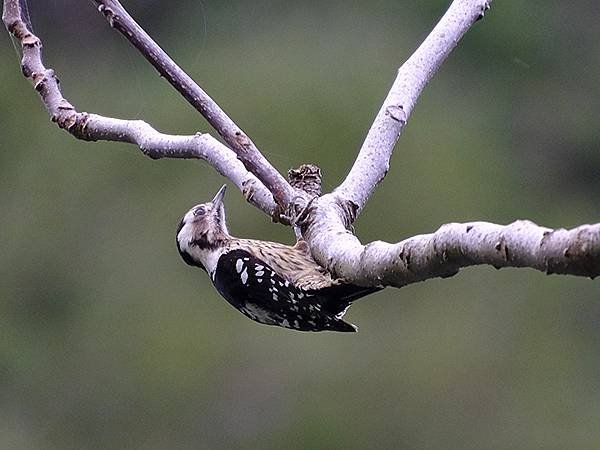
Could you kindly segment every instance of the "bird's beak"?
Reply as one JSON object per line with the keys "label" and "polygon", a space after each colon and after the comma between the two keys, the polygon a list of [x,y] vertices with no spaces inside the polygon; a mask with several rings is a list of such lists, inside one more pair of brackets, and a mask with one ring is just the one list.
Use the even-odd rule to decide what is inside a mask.
{"label": "bird's beak", "polygon": [[226,189],[227,185],[223,185],[220,189],[215,196],[212,201],[214,207],[220,207],[222,204]]}

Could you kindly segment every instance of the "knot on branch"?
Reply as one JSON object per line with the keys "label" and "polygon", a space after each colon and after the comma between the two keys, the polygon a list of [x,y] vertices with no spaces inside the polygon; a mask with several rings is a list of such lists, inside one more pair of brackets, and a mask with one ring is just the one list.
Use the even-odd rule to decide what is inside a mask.
{"label": "knot on branch", "polygon": [[583,225],[578,230],[574,237],[569,237],[569,230],[559,229],[544,232],[543,237],[540,243],[540,248],[545,254],[546,274],[562,273],[569,273],[582,276],[587,276],[593,279],[600,273],[600,234],[595,230],[593,226]]}
{"label": "knot on branch", "polygon": [[321,195],[321,185],[322,177],[320,168],[312,164],[303,164],[297,168],[288,170],[288,177],[290,184],[299,194],[294,196],[288,207],[288,211],[285,212],[285,216],[293,226],[300,225],[305,221],[308,215],[309,207],[313,201]]}
{"label": "knot on branch", "polygon": [[479,13],[477,17],[476,16],[476,21],[478,21],[484,18],[485,13],[490,9],[491,5],[490,6],[491,0],[486,0],[484,4],[482,5]]}
{"label": "knot on branch", "polygon": [[105,16],[105,17],[108,21],[110,26],[114,28],[115,24],[115,23],[119,18],[119,17],[115,11],[109,6],[105,4],[101,3],[98,6],[98,11]]}
{"label": "knot on branch", "polygon": [[311,164],[304,164],[295,169],[290,169],[288,172],[288,178],[292,187],[296,189],[304,191],[312,197],[317,197],[321,195],[321,188],[322,176],[320,168],[318,166]]}
{"label": "knot on branch", "polygon": [[52,115],[51,121],[57,123],[60,128],[65,130],[77,138],[82,140],[91,141],[95,141],[98,139],[95,136],[87,132],[86,127],[89,120],[89,114],[84,112],[78,114],[70,103],[63,99],[57,107],[58,112]]}
{"label": "knot on branch", "polygon": [[407,114],[404,109],[403,105],[389,105],[386,109],[386,114],[396,121],[405,126],[407,119]]}

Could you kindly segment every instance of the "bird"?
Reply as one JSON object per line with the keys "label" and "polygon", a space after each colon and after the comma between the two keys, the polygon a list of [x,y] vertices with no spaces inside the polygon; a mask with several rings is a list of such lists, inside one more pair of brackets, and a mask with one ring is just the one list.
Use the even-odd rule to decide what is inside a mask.
{"label": "bird", "polygon": [[260,323],[300,331],[320,331],[357,332],[356,326],[342,319],[352,301],[382,289],[381,287],[364,287],[352,284],[334,276],[313,260],[307,242],[301,239],[293,246],[267,241],[233,237],[228,231],[223,200],[227,188],[224,184],[211,201],[194,206],[183,216],[177,228],[176,241],[179,253],[186,264],[203,269],[209,276],[215,288],[224,299],[248,318]]}

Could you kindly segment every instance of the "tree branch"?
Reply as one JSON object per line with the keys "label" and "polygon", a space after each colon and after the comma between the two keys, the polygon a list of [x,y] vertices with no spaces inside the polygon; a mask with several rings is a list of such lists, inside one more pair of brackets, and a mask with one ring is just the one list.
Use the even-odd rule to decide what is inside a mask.
{"label": "tree branch", "polygon": [[392,286],[399,287],[432,278],[453,276],[463,267],[485,264],[498,268],[507,267],[528,267],[552,274],[564,274],[584,276],[594,278],[600,274],[600,224],[583,225],[571,230],[543,228],[529,221],[518,221],[506,226],[482,222],[475,222],[463,224],[455,223],[443,225],[435,233],[415,236],[395,244],[376,241],[363,246],[350,231],[339,231],[349,224],[339,222],[341,203],[330,201],[319,206],[319,214],[308,215],[315,222],[307,225],[303,230],[303,236],[308,242],[316,260],[337,276],[365,286]]}
{"label": "tree branch", "polygon": [[223,138],[248,170],[256,176],[270,191],[279,205],[286,210],[293,199],[298,195],[285,179],[265,158],[250,139],[202,88],[190,78],[135,21],[117,0],[93,0],[99,10],[106,18],[111,26],[125,36],[158,71],[210,124]]}
{"label": "tree branch", "polygon": [[359,214],[377,185],[383,180],[389,169],[389,163],[396,143],[412,111],[421,92],[462,37],[474,23],[484,15],[492,0],[455,0],[426,39],[402,66],[368,133],[352,168],[344,181],[335,191],[338,197],[354,204],[355,214],[352,220]]}
{"label": "tree branch", "polygon": [[136,143],[144,154],[154,159],[163,158],[193,158],[205,160],[222,175],[228,178],[240,188],[248,201],[274,218],[278,218],[278,210],[271,194],[257,178],[247,170],[231,150],[208,134],[197,134],[193,136],[177,136],[162,134],[143,121],[121,120],[77,111],[61,94],[58,79],[53,70],[45,67],[42,60],[42,44],[40,39],[31,32],[19,0],[4,0],[3,21],[8,31],[20,42],[22,50],[21,66],[24,76],[30,80],[54,122],[78,139],[92,141],[103,140]]}
{"label": "tree branch", "polygon": [[600,224],[581,226],[570,231],[541,228],[531,222],[519,221],[506,227],[482,222],[443,225],[435,234],[416,236],[396,244],[377,241],[363,246],[352,232],[352,224],[379,182],[386,176],[393,150],[420,93],[461,38],[476,20],[482,18],[492,0],[455,0],[427,38],[399,70],[397,77],[368,134],[353,167],[345,180],[333,193],[324,195],[312,202],[301,226],[302,235],[308,243],[315,259],[335,275],[357,284],[368,286],[402,286],[431,278],[453,276],[463,267],[480,264],[488,264],[497,267],[530,267],[550,273],[557,273],[595,277],[600,273]]}
{"label": "tree branch", "polygon": [[[368,135],[356,161],[346,180],[332,193],[319,197],[319,183],[311,185],[315,195],[291,187],[266,161],[251,142],[224,113],[141,29],[114,0],[94,0],[114,27],[127,36],[142,52],[210,122],[227,139],[231,139],[236,153],[207,134],[188,136],[173,136],[160,133],[144,122],[115,119],[77,111],[62,95],[54,72],[44,67],[41,56],[41,41],[28,29],[19,0],[4,0],[3,20],[7,28],[20,42],[23,50],[22,65],[23,73],[34,85],[53,121],[79,139],[90,140],[110,140],[134,143],[150,158],[203,158],[243,190],[248,200],[275,218],[283,206],[294,206],[302,233],[317,261],[336,275],[354,283],[371,286],[401,286],[435,277],[447,277],[470,265],[487,264],[497,267],[531,267],[545,272],[595,277],[600,273],[600,224],[585,225],[569,230],[551,230],[523,220],[504,226],[481,222],[444,225],[434,234],[416,236],[395,244],[378,241],[363,246],[351,231],[351,225],[376,186],[386,174],[394,145],[421,91],[457,42],[477,18],[481,17],[491,0],[456,0],[426,40],[402,68]],[[318,168],[308,167],[291,175],[305,182],[311,178],[320,179]],[[275,194],[279,205],[275,204],[269,190]],[[245,167],[239,159],[250,158]],[[296,205],[295,195],[305,201]]]}

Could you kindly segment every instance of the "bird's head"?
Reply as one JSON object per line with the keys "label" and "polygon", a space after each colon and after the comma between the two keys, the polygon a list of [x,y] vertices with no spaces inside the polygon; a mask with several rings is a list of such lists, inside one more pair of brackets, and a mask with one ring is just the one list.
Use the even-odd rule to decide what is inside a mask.
{"label": "bird's head", "polygon": [[223,185],[212,201],[194,206],[184,215],[178,226],[176,238],[179,253],[187,264],[201,267],[207,270],[207,260],[211,254],[223,247],[230,237],[227,229],[223,201],[227,185]]}

